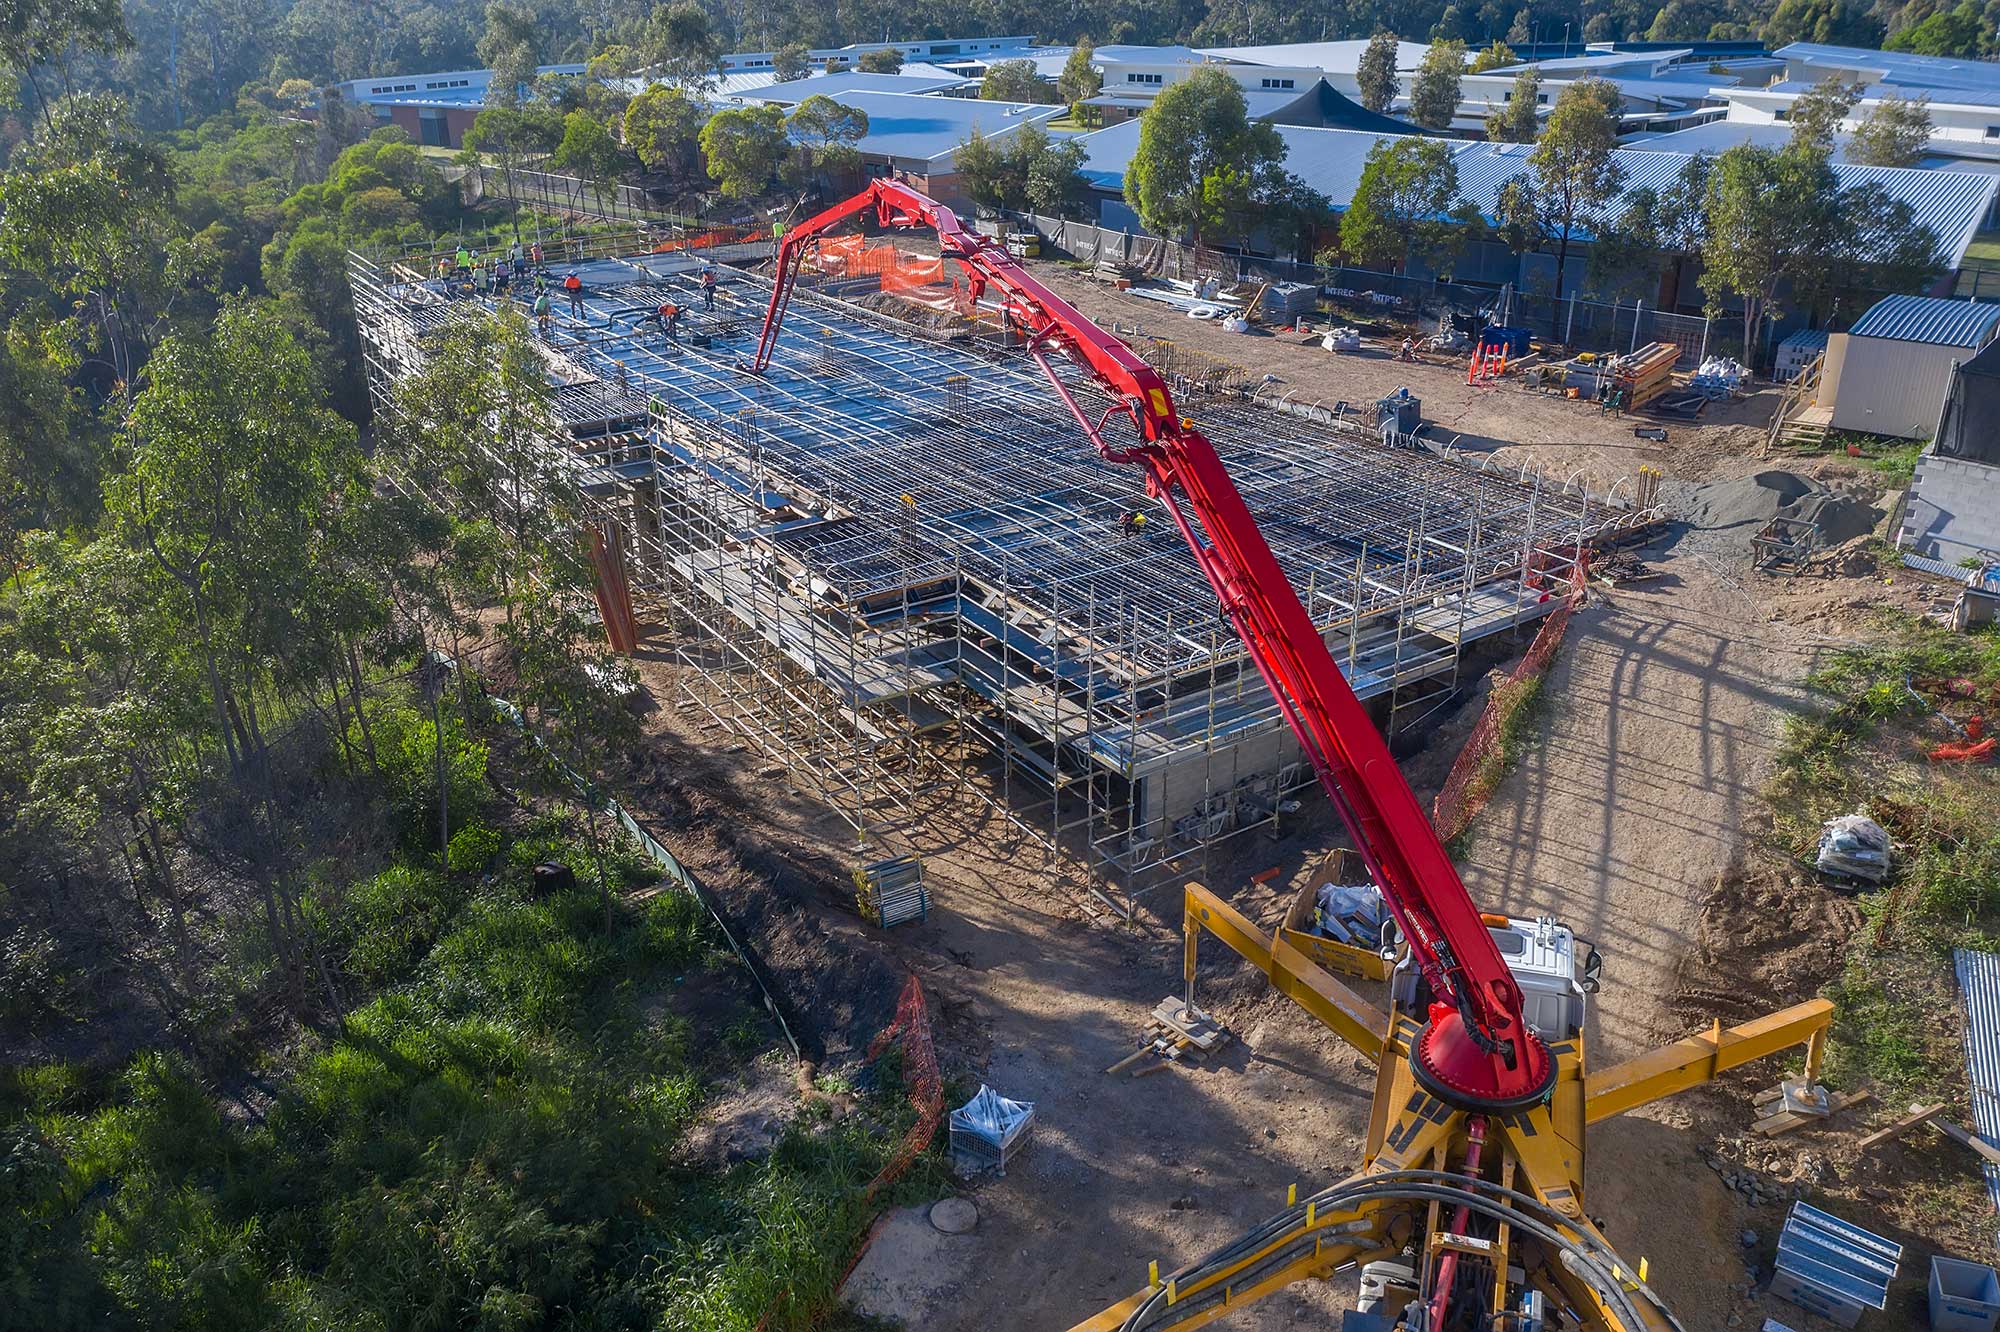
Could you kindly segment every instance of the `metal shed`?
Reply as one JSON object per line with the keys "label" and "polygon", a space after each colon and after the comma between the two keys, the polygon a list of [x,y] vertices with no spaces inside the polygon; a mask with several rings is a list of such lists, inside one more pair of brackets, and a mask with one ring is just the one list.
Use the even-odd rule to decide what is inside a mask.
{"label": "metal shed", "polygon": [[1955,368],[1992,342],[2000,319],[2000,305],[1899,294],[1879,301],[1845,334],[1835,334],[1829,341],[1821,391],[1821,401],[1831,400],[1833,429],[1904,438],[1929,438],[1934,434]]}

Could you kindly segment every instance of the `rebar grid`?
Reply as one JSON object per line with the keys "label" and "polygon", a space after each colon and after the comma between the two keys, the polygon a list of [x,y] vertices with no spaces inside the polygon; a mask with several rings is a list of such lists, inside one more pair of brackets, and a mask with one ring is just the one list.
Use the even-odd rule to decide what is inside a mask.
{"label": "rebar grid", "polygon": [[[1192,558],[1162,520],[1138,537],[1122,532],[1120,516],[1148,505],[1138,470],[1098,460],[1035,366],[1000,340],[913,326],[824,295],[800,291],[767,376],[736,368],[760,322],[769,283],[732,271],[717,311],[702,310],[691,260],[642,257],[584,265],[586,317],[571,321],[562,298],[547,347],[565,385],[556,398],[588,494],[623,533],[643,585],[681,644],[683,699],[780,759],[788,782],[818,790],[864,841],[904,835],[921,847],[923,819],[944,800],[974,794],[1045,848],[1099,862],[1131,893],[1248,826],[1272,827],[1311,773],[1281,759],[1244,775],[1238,747],[1283,730],[1275,704],[1245,662]],[[1240,384],[1221,396],[1184,395],[1183,404],[1213,441],[1357,690],[1402,703],[1413,686],[1450,687],[1462,643],[1538,617],[1546,608],[1524,573],[1537,548],[1569,548],[1593,536],[1591,502],[1441,462],[1246,401]],[[378,271],[355,268],[356,307],[377,397],[423,357],[419,338],[438,318]],[[1148,779],[1199,768],[1198,799],[1172,818],[1138,808]],[[666,299],[685,307],[677,341],[643,320]],[[1105,404],[1093,383],[1065,372],[1080,402]],[[647,413],[644,433],[622,430],[635,403]],[[980,773],[973,743],[1000,760]]]}

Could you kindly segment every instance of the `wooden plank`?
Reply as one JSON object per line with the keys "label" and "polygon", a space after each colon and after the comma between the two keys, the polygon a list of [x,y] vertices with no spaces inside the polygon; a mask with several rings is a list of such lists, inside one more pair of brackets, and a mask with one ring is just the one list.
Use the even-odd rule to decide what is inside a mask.
{"label": "wooden plank", "polygon": [[1151,1014],[1152,1019],[1164,1027],[1178,1034],[1202,1052],[1209,1052],[1228,1038],[1228,1032],[1205,1016],[1198,1014],[1192,1022],[1186,1018],[1184,1003],[1181,999],[1168,997],[1162,1000]]}
{"label": "wooden plank", "polygon": [[[1758,1120],[1751,1126],[1754,1131],[1767,1136],[1776,1136],[1810,1124],[1824,1123],[1826,1118],[1873,1099],[1870,1093],[1864,1089],[1851,1093],[1837,1094],[1830,1099],[1827,1117],[1783,1112]],[[2000,1160],[2000,1151],[1996,1151],[1996,1160]]]}
{"label": "wooden plank", "polygon": [[1859,1141],[1856,1148],[1866,1151],[1899,1137],[1910,1130],[1934,1119],[1946,1108],[1945,1103],[1937,1103],[1928,1106],[1914,1105],[1910,1113]]}
{"label": "wooden plank", "polygon": [[1972,1150],[1993,1164],[2000,1165],[2000,1149],[1986,1142],[1970,1131],[1952,1121],[1939,1118],[1932,1121],[1937,1128],[1956,1141]]}

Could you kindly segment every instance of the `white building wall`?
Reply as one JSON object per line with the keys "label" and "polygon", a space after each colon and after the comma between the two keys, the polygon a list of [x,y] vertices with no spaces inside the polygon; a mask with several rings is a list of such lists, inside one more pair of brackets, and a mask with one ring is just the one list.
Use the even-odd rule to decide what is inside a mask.
{"label": "white building wall", "polygon": [[1840,372],[1832,413],[1832,428],[1906,439],[1929,439],[1934,435],[1955,366],[1975,355],[1977,349],[1851,336]]}

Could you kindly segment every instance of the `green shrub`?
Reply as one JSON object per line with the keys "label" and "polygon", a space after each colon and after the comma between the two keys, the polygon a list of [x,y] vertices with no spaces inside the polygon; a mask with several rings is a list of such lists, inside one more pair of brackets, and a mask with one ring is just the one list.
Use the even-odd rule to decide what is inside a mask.
{"label": "green shrub", "polygon": [[[390,804],[407,844],[413,848],[436,848],[438,841],[439,780],[437,754],[439,731],[429,715],[402,704],[371,704],[370,715],[377,759],[381,766]],[[444,782],[449,831],[456,831],[476,820],[489,794],[486,779],[488,751],[484,743],[468,736],[456,713],[443,713]]]}
{"label": "green shrub", "polygon": [[375,988],[407,979],[449,925],[467,897],[464,890],[433,870],[399,865],[349,887],[336,934],[346,947],[345,966],[347,973]]}
{"label": "green shrub", "polygon": [[451,870],[461,873],[475,873],[483,870],[499,856],[505,845],[505,839],[497,829],[482,823],[470,823],[452,836],[447,849],[447,865]]}

